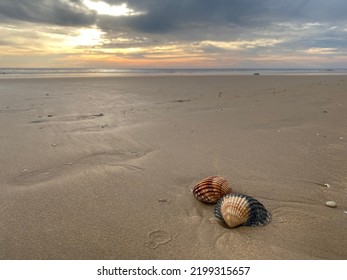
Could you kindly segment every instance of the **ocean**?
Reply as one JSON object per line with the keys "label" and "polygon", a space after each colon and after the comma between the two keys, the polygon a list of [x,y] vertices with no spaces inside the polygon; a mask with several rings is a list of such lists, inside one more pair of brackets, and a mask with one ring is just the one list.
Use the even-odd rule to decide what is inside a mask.
{"label": "ocean", "polygon": [[318,75],[347,74],[347,68],[340,68],[336,69],[330,68],[263,68],[218,68],[188,68],[173,69],[165,68],[0,68],[0,78],[15,78],[50,77],[73,77],[124,76],[148,76],[171,75],[241,75]]}

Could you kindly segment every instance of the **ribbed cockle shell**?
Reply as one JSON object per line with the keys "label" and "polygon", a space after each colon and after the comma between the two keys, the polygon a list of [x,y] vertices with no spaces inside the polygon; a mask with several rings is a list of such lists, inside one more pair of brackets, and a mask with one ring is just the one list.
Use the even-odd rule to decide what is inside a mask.
{"label": "ribbed cockle shell", "polygon": [[211,176],[202,180],[194,186],[193,190],[192,190],[194,197],[198,199],[200,201],[206,203],[215,203],[223,196],[232,192],[231,188],[228,183],[225,179],[219,176]]}
{"label": "ribbed cockle shell", "polygon": [[241,194],[227,194],[218,201],[215,207],[215,216],[220,219],[224,221],[228,226],[232,228],[240,225],[249,226],[263,226],[267,224],[270,220],[271,215],[262,203],[261,203],[253,197]]}

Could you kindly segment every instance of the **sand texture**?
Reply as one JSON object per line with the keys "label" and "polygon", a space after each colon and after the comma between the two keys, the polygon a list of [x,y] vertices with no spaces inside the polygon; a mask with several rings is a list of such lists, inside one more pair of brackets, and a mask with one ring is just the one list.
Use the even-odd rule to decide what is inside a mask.
{"label": "sand texture", "polygon": [[[131,77],[0,79],[0,259],[347,259],[347,76],[163,76],[159,77]],[[193,197],[191,190],[198,181],[210,175],[220,175],[228,180],[234,191],[252,196],[262,202],[272,215],[272,221],[264,227],[240,227],[231,230],[222,226],[213,215],[214,206],[201,203]],[[325,203],[331,200],[337,203],[337,208],[328,208]]]}

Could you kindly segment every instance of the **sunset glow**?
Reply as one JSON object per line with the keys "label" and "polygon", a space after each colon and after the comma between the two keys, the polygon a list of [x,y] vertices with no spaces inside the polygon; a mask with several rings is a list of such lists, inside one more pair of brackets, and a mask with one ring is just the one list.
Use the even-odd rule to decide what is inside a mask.
{"label": "sunset glow", "polygon": [[69,37],[66,42],[67,45],[72,47],[77,46],[94,46],[94,47],[102,44],[103,40],[102,39],[103,32],[96,28],[89,28],[87,29],[79,29],[77,33],[79,33],[77,35]]}
{"label": "sunset glow", "polygon": [[205,2],[197,8],[195,0],[185,2],[170,0],[161,1],[133,0],[123,1],[107,0],[83,0],[79,1],[61,0],[38,0],[29,5],[27,0],[14,1],[4,0],[0,4],[0,33],[1,67],[26,67],[34,63],[37,67],[75,67],[77,63],[82,67],[167,67],[308,67],[342,67],[347,65],[347,21],[340,11],[347,10],[347,2],[340,0],[333,0],[327,7],[322,0],[313,5],[313,1],[306,1],[304,5],[300,5],[301,15],[295,14],[296,4],[289,6],[284,1],[272,0],[250,5],[247,1]]}

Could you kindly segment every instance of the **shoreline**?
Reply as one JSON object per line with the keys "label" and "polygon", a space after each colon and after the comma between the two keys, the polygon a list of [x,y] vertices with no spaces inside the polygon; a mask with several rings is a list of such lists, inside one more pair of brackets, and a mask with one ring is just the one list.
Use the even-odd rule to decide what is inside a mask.
{"label": "shoreline", "polygon": [[73,75],[48,74],[46,75],[30,75],[32,74],[24,75],[14,75],[10,74],[4,75],[0,75],[0,80],[23,80],[38,79],[36,80],[45,79],[94,79],[110,78],[114,79],[131,78],[153,78],[160,77],[164,78],[177,77],[183,78],[188,77],[226,77],[253,77],[251,76],[260,77],[258,76],[267,77],[324,77],[342,77],[347,76],[347,73],[334,73],[330,74],[326,73],[317,73],[315,74],[309,73],[305,74],[248,74],[212,74],[214,75],[208,74],[183,74],[185,75],[177,74],[145,74],[147,75],[139,74],[122,74],[118,75],[116,74],[112,75],[106,74],[96,74],[87,75],[89,74]]}
{"label": "shoreline", "polygon": [[53,77],[62,78],[67,77],[71,78],[118,77],[134,77],[177,76],[181,77],[188,76],[246,76],[252,75],[277,76],[315,76],[317,75],[322,76],[347,75],[347,69],[341,68],[332,69],[324,68],[269,68],[186,68],[118,68],[120,69],[114,68],[0,68],[0,79],[12,78],[48,78]]}

